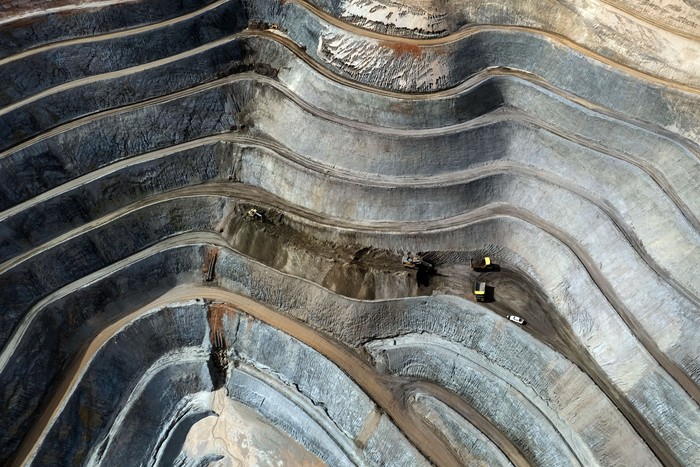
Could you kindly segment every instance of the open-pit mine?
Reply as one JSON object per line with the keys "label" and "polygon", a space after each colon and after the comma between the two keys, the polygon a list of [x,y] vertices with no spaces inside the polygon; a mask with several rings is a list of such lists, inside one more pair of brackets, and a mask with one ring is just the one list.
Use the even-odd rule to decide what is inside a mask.
{"label": "open-pit mine", "polygon": [[0,17],[0,465],[5,466],[551,466],[700,466],[700,0],[1,0]]}

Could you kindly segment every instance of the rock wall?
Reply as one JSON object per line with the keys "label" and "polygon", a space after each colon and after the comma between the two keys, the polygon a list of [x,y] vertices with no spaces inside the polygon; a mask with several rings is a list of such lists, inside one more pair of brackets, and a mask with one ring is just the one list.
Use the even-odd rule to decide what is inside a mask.
{"label": "rock wall", "polygon": [[[0,400],[0,465],[205,465],[209,463],[345,465],[693,465],[700,464],[700,158],[699,15],[688,2],[549,1],[453,2],[362,0],[242,0],[151,2],[11,2],[0,7]],[[472,292],[475,280],[489,283],[494,300],[477,304]],[[431,267],[405,268],[400,259],[409,252],[419,253]],[[490,271],[472,269],[469,260],[488,254],[497,266]],[[525,318],[524,326],[508,320],[508,314]]]}

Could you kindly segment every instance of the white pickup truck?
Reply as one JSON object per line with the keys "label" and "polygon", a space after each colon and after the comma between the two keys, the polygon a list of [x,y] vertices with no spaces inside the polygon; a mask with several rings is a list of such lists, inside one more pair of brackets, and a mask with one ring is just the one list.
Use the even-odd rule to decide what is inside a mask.
{"label": "white pickup truck", "polygon": [[507,318],[512,321],[516,323],[521,325],[525,325],[526,323],[526,322],[523,318],[513,315],[507,315]]}

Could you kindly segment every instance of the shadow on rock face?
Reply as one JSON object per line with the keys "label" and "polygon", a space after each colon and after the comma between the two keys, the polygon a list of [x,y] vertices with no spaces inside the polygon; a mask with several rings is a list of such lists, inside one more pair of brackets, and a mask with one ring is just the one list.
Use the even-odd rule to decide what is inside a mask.
{"label": "shadow on rock face", "polygon": [[223,369],[218,366],[213,356],[210,356],[208,363],[208,368],[211,379],[212,380],[213,390],[214,391],[221,389],[226,383],[226,379],[227,373],[226,369]]}
{"label": "shadow on rock face", "polygon": [[210,357],[208,361],[208,367],[213,386],[213,390],[221,389],[226,383],[228,364],[227,345],[223,333],[219,330],[214,335]]}
{"label": "shadow on rock face", "polygon": [[428,287],[430,284],[431,276],[434,275],[434,270],[425,268],[420,268],[416,274],[416,279],[419,286],[424,287]]}

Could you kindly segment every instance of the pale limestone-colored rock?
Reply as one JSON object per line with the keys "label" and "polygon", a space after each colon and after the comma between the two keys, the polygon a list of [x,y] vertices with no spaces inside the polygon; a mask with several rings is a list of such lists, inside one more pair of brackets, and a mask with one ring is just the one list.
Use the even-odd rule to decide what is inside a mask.
{"label": "pale limestone-colored rock", "polygon": [[206,417],[195,424],[188,433],[182,449],[188,458],[195,459],[214,454],[223,456],[210,465],[223,466],[248,466],[252,465],[269,466],[297,465],[304,466],[321,466],[325,464],[284,432],[262,421],[255,411],[240,403],[229,399],[222,388],[212,393],[210,397],[211,408],[217,415]]}

